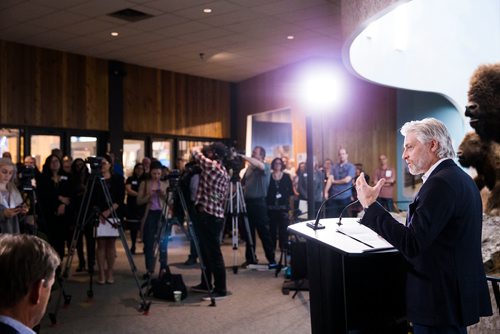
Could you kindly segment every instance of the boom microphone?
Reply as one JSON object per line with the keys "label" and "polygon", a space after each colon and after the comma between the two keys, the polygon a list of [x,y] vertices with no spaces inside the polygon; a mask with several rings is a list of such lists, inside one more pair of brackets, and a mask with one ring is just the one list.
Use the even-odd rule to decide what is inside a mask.
{"label": "boom microphone", "polygon": [[317,213],[316,218],[314,223],[306,223],[308,224],[306,225],[314,230],[323,229],[326,227],[323,225],[319,224],[320,216],[321,213],[326,204],[329,200],[333,199],[342,194],[348,191],[353,189],[356,185],[352,185],[352,186],[341,191],[327,198],[327,199],[323,201]]}

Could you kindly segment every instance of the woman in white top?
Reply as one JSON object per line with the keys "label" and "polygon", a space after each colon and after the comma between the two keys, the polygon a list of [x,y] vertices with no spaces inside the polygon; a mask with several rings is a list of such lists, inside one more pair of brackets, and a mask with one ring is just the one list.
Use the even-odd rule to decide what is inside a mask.
{"label": "woman in white top", "polygon": [[19,216],[27,214],[27,208],[23,203],[23,199],[14,182],[14,175],[16,175],[16,171],[15,166],[10,159],[4,158],[0,158],[0,233],[20,233]]}

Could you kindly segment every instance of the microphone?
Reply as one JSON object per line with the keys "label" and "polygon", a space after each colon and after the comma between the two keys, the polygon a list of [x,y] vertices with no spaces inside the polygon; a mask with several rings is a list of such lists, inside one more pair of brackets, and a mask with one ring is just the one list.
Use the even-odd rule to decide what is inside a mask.
{"label": "microphone", "polygon": [[350,207],[357,203],[359,203],[359,200],[355,200],[357,201],[354,201],[349,204],[343,208],[339,216],[338,226],[341,226],[342,225],[341,221],[345,210]]}
{"label": "microphone", "polygon": [[307,226],[313,229],[314,230],[323,229],[326,227],[323,225],[319,224],[320,216],[321,213],[326,204],[329,200],[333,199],[342,194],[348,191],[353,189],[356,185],[353,185],[341,191],[327,198],[327,199],[323,201],[318,210],[315,221],[314,223],[307,223]]}

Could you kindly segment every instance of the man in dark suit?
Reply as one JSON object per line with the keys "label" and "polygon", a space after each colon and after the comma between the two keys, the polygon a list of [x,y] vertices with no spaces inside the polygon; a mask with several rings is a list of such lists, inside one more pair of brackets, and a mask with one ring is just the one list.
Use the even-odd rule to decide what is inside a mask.
{"label": "man in dark suit", "polygon": [[492,314],[490,298],[482,262],[481,245],[482,219],[482,209],[481,198],[473,180],[452,159],[455,155],[449,133],[444,124],[432,117],[423,120],[407,122],[400,131],[405,136],[403,157],[412,175],[423,174],[423,186],[409,207],[406,226],[398,222],[375,201],[385,180],[381,179],[374,187],[368,186],[363,176],[356,180],[358,198],[366,212],[360,223],[369,227],[383,237],[397,248],[409,263],[406,286],[407,317],[414,325],[414,334],[429,333],[467,333],[467,326],[477,323],[480,317]]}
{"label": "man in dark suit", "polygon": [[53,248],[46,242],[32,235],[0,234],[0,281],[0,334],[33,334],[32,328],[38,324],[44,315],[50,295],[51,289],[55,279],[55,272],[60,263],[59,257]]}

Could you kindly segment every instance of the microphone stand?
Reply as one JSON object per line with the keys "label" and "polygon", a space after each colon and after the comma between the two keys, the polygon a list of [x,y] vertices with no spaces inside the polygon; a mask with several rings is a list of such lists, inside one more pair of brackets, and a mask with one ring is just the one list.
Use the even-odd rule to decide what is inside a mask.
{"label": "microphone stand", "polygon": [[314,223],[307,223],[306,225],[314,230],[323,229],[326,227],[320,223],[319,225],[320,215],[327,202],[332,199],[348,191],[353,189],[355,186],[353,185],[331,196],[322,202],[322,203],[317,213],[316,218]]}
{"label": "microphone stand", "polygon": [[341,221],[344,213],[346,209],[357,203],[359,203],[359,200],[355,200],[357,201],[354,201],[349,204],[343,208],[339,216],[338,226],[341,226],[342,225]]}

